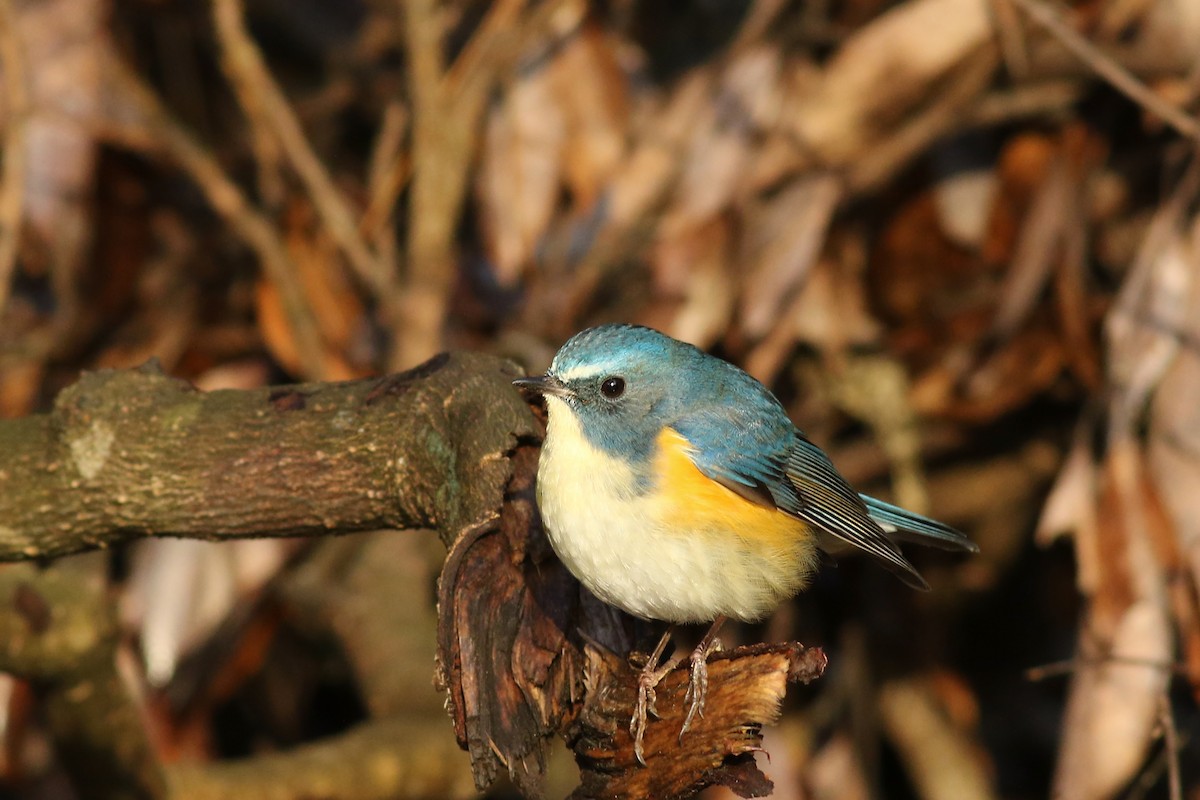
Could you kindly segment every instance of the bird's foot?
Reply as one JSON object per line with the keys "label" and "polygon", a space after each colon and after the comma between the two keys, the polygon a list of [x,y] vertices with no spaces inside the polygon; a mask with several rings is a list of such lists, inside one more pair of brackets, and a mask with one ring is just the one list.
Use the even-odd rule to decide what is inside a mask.
{"label": "bird's foot", "polygon": [[706,637],[692,653],[690,657],[690,679],[683,703],[690,705],[678,737],[681,744],[684,735],[689,729],[696,715],[703,719],[708,686],[708,675],[707,660],[711,654],[721,651],[722,645],[719,639]]}
{"label": "bird's foot", "polygon": [[634,742],[634,754],[640,764],[646,766],[644,755],[644,737],[649,714],[658,717],[656,706],[656,687],[682,660],[677,656],[670,659],[664,664],[659,665],[663,653],[670,638],[670,628],[663,635],[655,649],[642,667],[638,677],[638,689],[635,710],[630,722],[629,732]]}
{"label": "bird's foot", "polygon": [[684,700],[685,704],[690,704],[685,720],[680,730],[678,738],[681,744],[684,735],[689,729],[694,719],[698,715],[703,718],[708,686],[708,676],[707,661],[710,655],[721,650],[722,646],[717,634],[725,621],[725,617],[721,616],[715,619],[711,626],[690,656],[691,668],[689,685]]}

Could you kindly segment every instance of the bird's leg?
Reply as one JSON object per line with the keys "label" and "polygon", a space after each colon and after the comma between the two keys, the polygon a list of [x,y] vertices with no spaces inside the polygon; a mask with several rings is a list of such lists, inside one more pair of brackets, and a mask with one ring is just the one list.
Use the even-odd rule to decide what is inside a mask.
{"label": "bird's leg", "polygon": [[677,666],[681,659],[677,655],[660,667],[659,662],[671,637],[671,629],[667,627],[656,647],[643,666],[639,675],[637,700],[634,713],[630,723],[630,734],[634,741],[634,753],[639,763],[646,767],[646,762],[644,758],[643,743],[648,713],[657,717],[655,688],[662,679]]}
{"label": "bird's leg", "polygon": [[708,684],[707,658],[713,653],[720,651],[722,646],[717,634],[726,620],[725,616],[718,616],[690,656],[691,668],[689,686],[683,702],[691,704],[679,734],[680,742],[697,714],[703,718]]}

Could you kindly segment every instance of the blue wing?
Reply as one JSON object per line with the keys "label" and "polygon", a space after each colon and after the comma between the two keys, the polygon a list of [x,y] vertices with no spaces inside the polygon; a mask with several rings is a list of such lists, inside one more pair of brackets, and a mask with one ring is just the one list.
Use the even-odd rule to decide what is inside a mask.
{"label": "blue wing", "polygon": [[784,426],[774,422],[775,416],[752,413],[743,408],[721,408],[694,412],[671,426],[692,445],[691,459],[701,472],[750,500],[769,507],[776,507],[775,488],[784,480],[787,446],[793,427],[788,420]]}
{"label": "blue wing", "polygon": [[975,547],[963,535],[950,527],[876,499],[858,495],[836,469],[826,454],[791,423],[772,397],[768,408],[762,401],[698,411],[671,425],[693,445],[692,460],[700,471],[744,497],[794,516],[834,539],[875,556],[910,586],[927,590],[927,585],[893,541],[893,537],[957,549],[971,549]]}
{"label": "blue wing", "polygon": [[866,504],[838,472],[826,454],[797,430],[794,443],[787,460],[786,478],[798,501],[793,504],[782,501],[779,508],[843,542],[877,557],[907,584],[915,588],[927,590],[928,585],[889,537],[887,532],[872,517]]}

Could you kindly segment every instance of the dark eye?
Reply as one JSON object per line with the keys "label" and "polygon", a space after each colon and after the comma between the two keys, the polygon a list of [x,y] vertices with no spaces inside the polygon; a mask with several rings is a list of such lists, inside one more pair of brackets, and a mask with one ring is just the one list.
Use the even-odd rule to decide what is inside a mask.
{"label": "dark eye", "polygon": [[610,376],[603,381],[600,388],[602,394],[609,399],[617,399],[624,393],[626,386],[625,380],[621,377],[617,376]]}

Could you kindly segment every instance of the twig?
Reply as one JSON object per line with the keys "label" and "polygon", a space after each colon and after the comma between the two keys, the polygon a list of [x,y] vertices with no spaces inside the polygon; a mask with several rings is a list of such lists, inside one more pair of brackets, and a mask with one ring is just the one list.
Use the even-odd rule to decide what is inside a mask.
{"label": "twig", "polygon": [[1002,56],[1009,73],[1016,79],[1021,80],[1028,78],[1030,67],[1028,48],[1022,34],[1017,13],[1010,0],[992,0],[989,7],[992,13]]}
{"label": "twig", "polygon": [[[522,38],[515,29],[525,0],[502,0],[491,5],[486,15],[458,57],[447,69],[442,86],[445,99],[453,104],[460,103],[472,104],[478,100],[471,95],[486,91],[499,76],[495,73],[496,66],[503,61],[502,55],[506,43]],[[557,2],[546,5],[557,7]]]}
{"label": "twig", "polygon": [[406,0],[401,3],[409,65],[409,84],[413,102],[412,180],[404,291],[395,308],[389,309],[393,327],[399,334],[389,360],[392,368],[407,366],[439,349],[448,296],[455,280],[454,238],[468,183],[468,172],[481,117],[492,86],[506,73],[528,40],[542,31],[563,4],[563,0],[549,0],[522,17],[525,0],[499,0],[493,4],[454,64],[446,67],[441,56],[443,34],[438,4],[432,0]]}
{"label": "twig", "polygon": [[1034,117],[1059,114],[1077,102],[1083,91],[1082,81],[1066,79],[1032,83],[990,93],[980,98],[970,110],[966,127],[992,127],[1024,117]]}
{"label": "twig", "polygon": [[1163,662],[1155,660],[1121,656],[1105,656],[1087,657],[1079,657],[1028,668],[1024,674],[1026,679],[1035,682],[1058,676],[1071,675],[1081,668],[1087,666],[1111,665],[1143,668],[1166,671],[1174,675],[1188,676],[1187,664]]}
{"label": "twig", "polygon": [[411,175],[411,157],[401,150],[409,121],[408,109],[396,102],[387,105],[373,151],[368,173],[368,203],[359,223],[360,234],[369,241],[374,241],[384,229],[384,224],[390,217],[401,192]]}
{"label": "twig", "polygon": [[443,33],[438,3],[433,0],[407,0],[401,4],[404,17],[405,45],[409,61],[409,85],[413,103],[412,183],[407,248],[407,279],[397,307],[389,309],[389,324],[398,335],[389,360],[393,369],[424,359],[440,347],[442,326],[456,268],[453,252],[454,234],[467,186],[469,164],[478,125],[491,86],[500,72],[496,54],[499,38],[509,36],[525,0],[501,0],[493,5],[454,65],[447,70],[442,59]]}
{"label": "twig", "polygon": [[1164,691],[1159,698],[1159,723],[1162,728],[1167,765],[1169,794],[1170,800],[1183,800],[1182,780],[1180,771],[1178,734],[1175,727],[1168,693]]}
{"label": "twig", "polygon": [[0,176],[0,315],[6,307],[19,244],[24,202],[27,123],[29,104],[24,63],[11,0],[0,0],[0,57],[3,63],[3,78],[7,105],[5,116],[6,121],[3,149],[3,172]]}
{"label": "twig", "polygon": [[392,277],[364,240],[355,222],[355,217],[324,166],[311,147],[295,112],[271,75],[259,50],[245,27],[242,0],[214,0],[213,11],[216,30],[222,46],[222,64],[233,83],[252,123],[260,121],[278,141],[307,190],[317,212],[360,280],[380,298],[385,298],[392,290]]}
{"label": "twig", "polygon": [[[314,316],[297,278],[296,267],[271,222],[249,202],[237,185],[225,174],[215,157],[165,110],[152,90],[120,60],[113,58],[109,67],[113,87],[127,95],[131,105],[137,109],[150,135],[146,145],[164,151],[197,183],[214,209],[258,255],[264,269],[279,291],[285,314],[296,336],[299,355],[307,377],[318,379],[326,377],[326,367],[322,355],[324,349]],[[117,130],[131,142],[144,139],[142,130]]]}
{"label": "twig", "polygon": [[1164,121],[1182,135],[1193,140],[1200,139],[1200,123],[1179,108],[1164,100],[1118,62],[1101,51],[1093,44],[1064,23],[1054,11],[1039,0],[1008,0],[1026,13],[1031,19],[1058,39],[1060,43],[1119,91]]}

